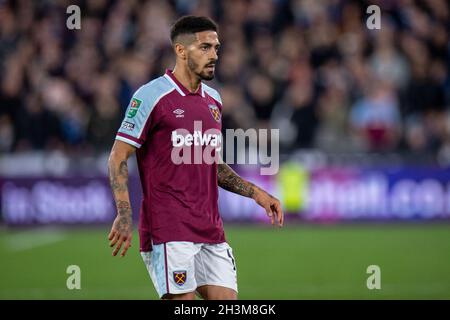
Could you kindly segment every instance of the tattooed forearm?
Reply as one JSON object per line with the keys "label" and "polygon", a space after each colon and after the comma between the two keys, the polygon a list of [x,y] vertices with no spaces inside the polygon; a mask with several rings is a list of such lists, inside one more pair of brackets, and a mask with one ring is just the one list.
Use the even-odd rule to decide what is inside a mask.
{"label": "tattooed forearm", "polygon": [[128,186],[128,168],[126,160],[121,160],[110,158],[109,165],[109,178],[112,191],[115,200],[117,211],[118,216],[120,216],[122,221],[124,225],[129,222],[129,220],[132,214],[131,207],[129,199]]}
{"label": "tattooed forearm", "polygon": [[251,183],[243,179],[226,164],[223,163],[218,165],[218,185],[222,188],[226,190],[243,196],[253,198],[254,194],[258,187]]}
{"label": "tattooed forearm", "polygon": [[122,160],[119,165],[119,168],[115,168],[118,167],[114,161],[110,161],[109,168],[109,175],[110,183],[115,199],[117,193],[126,192],[128,191],[128,169],[126,160]]}
{"label": "tattooed forearm", "polygon": [[273,225],[277,219],[279,227],[283,225],[283,216],[280,201],[264,190],[242,178],[225,163],[220,163],[218,166],[218,185],[226,190],[240,195],[252,198],[257,204],[264,208],[267,214],[271,219]]}
{"label": "tattooed forearm", "polygon": [[131,207],[129,202],[127,201],[117,200],[116,203],[117,208],[119,217],[120,216],[124,216],[131,215]]}

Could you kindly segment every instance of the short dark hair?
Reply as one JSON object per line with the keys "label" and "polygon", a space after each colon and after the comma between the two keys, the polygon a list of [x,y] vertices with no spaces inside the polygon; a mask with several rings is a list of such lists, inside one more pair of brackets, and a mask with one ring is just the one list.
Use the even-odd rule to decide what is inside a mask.
{"label": "short dark hair", "polygon": [[170,36],[172,44],[178,36],[184,34],[194,34],[198,32],[207,31],[213,31],[217,32],[218,28],[217,24],[211,19],[207,17],[201,16],[196,16],[190,15],[188,16],[184,16],[178,19],[172,26],[170,32]]}

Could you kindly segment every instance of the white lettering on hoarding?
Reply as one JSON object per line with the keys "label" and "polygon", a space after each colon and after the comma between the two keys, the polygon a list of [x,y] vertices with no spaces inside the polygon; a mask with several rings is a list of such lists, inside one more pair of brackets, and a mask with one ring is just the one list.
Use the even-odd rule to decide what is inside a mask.
{"label": "white lettering on hoarding", "polygon": [[84,223],[108,220],[114,212],[114,210],[109,189],[102,183],[94,181],[82,186],[68,186],[61,182],[54,182],[43,180],[37,182],[30,188],[19,186],[12,182],[6,182],[2,189],[2,211],[6,222],[14,224],[19,223],[30,223],[34,222],[43,223],[61,222],[74,223]]}

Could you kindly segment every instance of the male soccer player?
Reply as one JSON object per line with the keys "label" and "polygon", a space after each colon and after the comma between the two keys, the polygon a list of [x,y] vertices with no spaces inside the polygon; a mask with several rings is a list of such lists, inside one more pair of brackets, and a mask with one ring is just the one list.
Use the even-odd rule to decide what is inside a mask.
{"label": "male soccer player", "polygon": [[[192,136],[183,138],[186,147],[194,148],[201,141],[203,150],[210,139],[202,139],[202,133],[209,131],[220,132],[222,103],[219,93],[201,81],[213,79],[220,44],[215,23],[207,17],[186,16],[179,19],[171,28],[171,40],[176,56],[175,68],[139,88],[132,97],[109,158],[109,177],[118,213],[109,235],[110,245],[113,249],[113,256],[117,255],[123,246],[121,256],[125,255],[131,245],[132,233],[132,217],[127,182],[128,178],[127,159],[136,151],[143,194],[139,223],[140,251],[157,292],[162,299],[194,299],[197,292],[203,299],[237,299],[236,267],[231,247],[226,242],[222,222],[218,210],[218,187],[253,199],[265,209],[273,224],[283,225],[283,215],[279,200],[253,184],[241,178],[225,163],[210,162],[192,163],[173,163],[172,152],[182,132],[189,132]],[[196,126],[194,122],[201,123],[202,132],[194,132]]]}

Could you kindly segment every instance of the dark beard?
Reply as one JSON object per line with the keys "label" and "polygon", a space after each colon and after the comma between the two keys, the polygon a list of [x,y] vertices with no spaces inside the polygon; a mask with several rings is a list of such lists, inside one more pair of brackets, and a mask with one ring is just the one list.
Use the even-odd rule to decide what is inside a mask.
{"label": "dark beard", "polygon": [[195,70],[198,70],[199,69],[199,65],[193,61],[190,57],[188,57],[187,62],[188,68],[202,80],[206,80],[208,81],[214,79],[214,73],[210,74],[209,74],[204,71],[203,71],[199,73]]}

